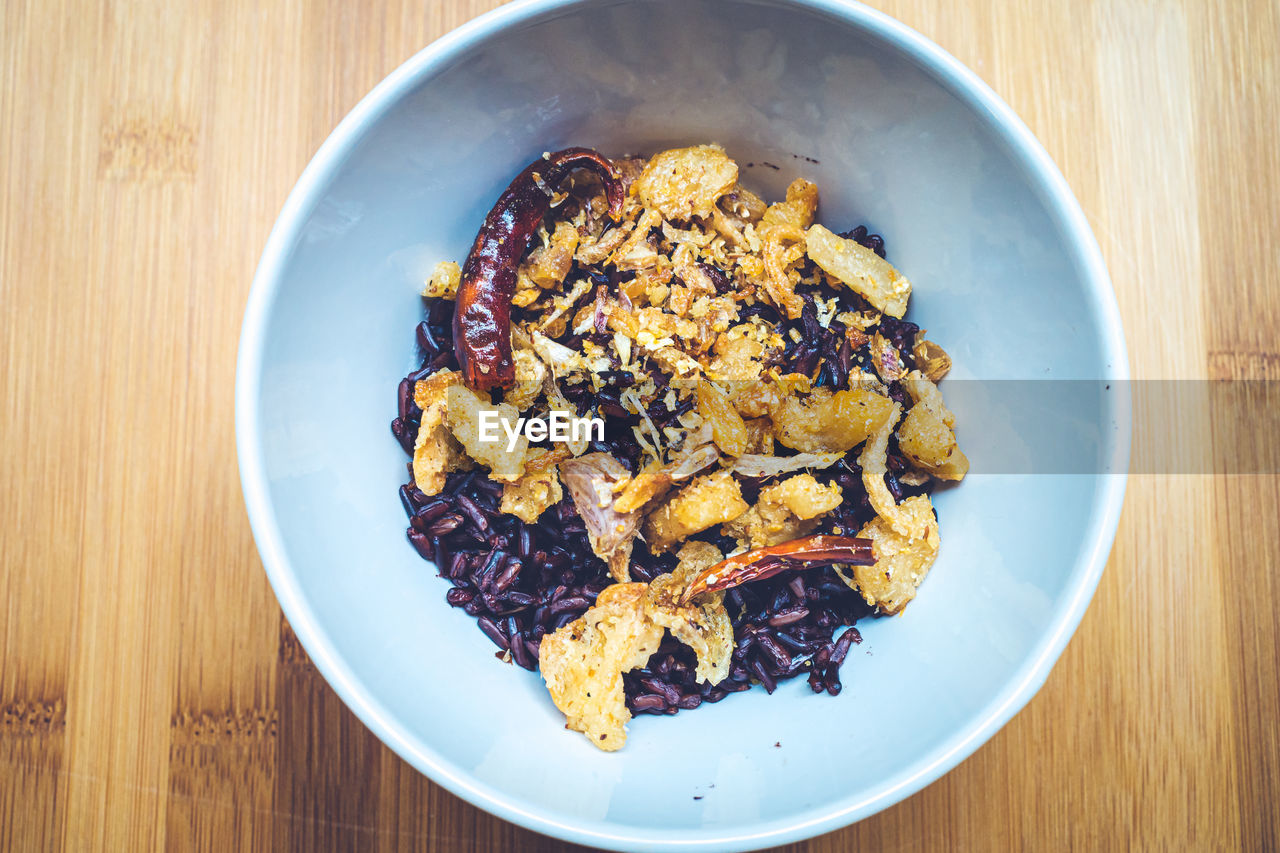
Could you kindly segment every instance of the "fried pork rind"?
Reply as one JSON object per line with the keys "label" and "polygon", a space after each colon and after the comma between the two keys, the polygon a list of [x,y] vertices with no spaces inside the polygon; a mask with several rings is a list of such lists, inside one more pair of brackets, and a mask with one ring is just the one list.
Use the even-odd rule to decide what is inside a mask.
{"label": "fried pork rind", "polygon": [[536,403],[542,392],[544,382],[548,374],[547,367],[533,350],[521,348],[512,353],[515,369],[515,385],[504,393],[504,401],[516,407],[521,412],[527,411]]}
{"label": "fried pork rind", "polygon": [[718,335],[712,350],[715,357],[709,366],[709,375],[716,379],[728,381],[745,382],[759,379],[764,366],[763,361],[767,351],[765,343],[759,339],[753,324],[744,324]]}
{"label": "fried pork rind", "polygon": [[916,364],[924,375],[930,380],[936,383],[942,379],[949,371],[951,367],[951,360],[948,354],[938,344],[920,337],[913,346],[913,353]]}
{"label": "fried pork rind", "polygon": [[546,245],[538,248],[531,252],[526,263],[526,273],[539,288],[548,289],[559,286],[564,280],[572,266],[580,238],[577,229],[567,222],[558,222]]}
{"label": "fried pork rind", "polygon": [[761,489],[756,505],[736,519],[724,525],[723,531],[737,539],[741,548],[751,549],[775,545],[809,534],[816,526],[818,517],[838,507],[842,499],[842,491],[838,485],[822,485],[811,474],[800,474],[778,483]]}
{"label": "fried pork rind", "polygon": [[697,402],[698,410],[705,422],[712,424],[714,442],[726,455],[737,456],[747,452],[750,445],[750,435],[743,420],[726,395],[712,384],[704,381],[699,383],[697,389]]}
{"label": "fried pork rind", "polygon": [[626,724],[632,717],[626,706],[622,674],[644,665],[660,644],[664,629],[649,618],[646,612],[648,585],[643,583],[619,583],[608,587],[600,593],[595,604],[580,618],[542,639],[539,650],[539,668],[555,704],[567,717],[566,728],[583,733],[593,745],[605,751],[615,751],[626,743]]}
{"label": "fried pork rind", "polygon": [[447,390],[447,423],[454,436],[461,444],[470,458],[490,470],[490,479],[506,483],[516,482],[524,472],[528,440],[523,434],[519,435],[512,450],[507,450],[508,438],[500,423],[494,432],[498,440],[490,441],[481,440],[480,418],[482,412],[495,412],[498,421],[505,422],[514,428],[520,416],[519,411],[509,403],[493,404],[486,394],[476,392],[461,384],[452,384]]}
{"label": "fried pork rind", "polygon": [[901,318],[905,312],[911,291],[910,281],[876,253],[853,240],[842,238],[820,225],[812,225],[806,233],[807,253],[810,259],[832,277],[864,297],[877,310],[896,318]]}
{"label": "fried pork rind", "polygon": [[792,269],[805,255],[805,233],[800,229],[787,226],[775,226],[766,232],[764,246],[762,251],[765,277],[764,282],[765,293],[773,304],[784,311],[791,320],[800,317],[805,301],[794,291],[799,279],[799,273]]}
{"label": "fried pork rind", "polygon": [[665,551],[690,536],[717,524],[730,521],[750,509],[742,497],[740,487],[729,471],[723,470],[698,478],[648,516],[643,532],[651,550],[655,552]]}
{"label": "fried pork rind", "polygon": [[662,218],[658,210],[646,209],[632,231],[608,260],[620,270],[635,271],[656,267],[659,262],[659,256],[651,239],[651,231],[662,223]]}
{"label": "fried pork rind", "polygon": [[629,233],[628,227],[620,226],[608,230],[602,233],[599,238],[583,238],[580,242],[575,257],[578,262],[585,266],[599,264],[612,255],[626,239]]}
{"label": "fried pork rind", "polygon": [[785,311],[791,319],[799,318],[804,304],[803,299],[794,292],[800,275],[792,269],[806,254],[806,241],[805,230],[812,222],[818,201],[817,186],[803,179],[796,179],[787,189],[785,201],[773,204],[766,210],[756,229],[763,244],[762,253],[765,291],[771,302]]}
{"label": "fried pork rind", "polygon": [[422,291],[422,295],[429,298],[456,299],[457,292],[460,282],[461,270],[458,264],[452,261],[443,261],[436,264],[430,277],[426,282]]}
{"label": "fried pork rind", "polygon": [[761,380],[744,384],[734,397],[734,403],[735,407],[743,417],[753,419],[765,417],[781,405],[782,395],[778,388],[773,382]]}
{"label": "fried pork rind", "polygon": [[535,448],[529,451],[523,476],[517,482],[504,484],[500,507],[501,512],[513,515],[530,524],[535,523],[545,510],[559,502],[563,497],[563,491],[558,475],[556,465],[568,457],[568,450],[561,448],[551,450]]}
{"label": "fried pork rind", "polygon": [[696,679],[706,683],[717,684],[728,675],[734,643],[731,620],[723,605],[723,593],[709,593],[698,597],[684,605],[678,604],[686,587],[699,573],[721,561],[724,555],[711,543],[692,541],[682,546],[678,554],[678,565],[672,573],[660,575],[650,583],[647,595],[647,611],[655,622],[669,629],[678,640],[694,649],[697,655]]}
{"label": "fried pork rind", "polygon": [[716,685],[728,675],[734,643],[731,619],[723,604],[722,595],[714,593],[697,597],[688,604],[679,606],[676,602],[685,585],[674,581],[672,574],[658,576],[650,585],[651,592],[657,590],[662,599],[671,602],[663,605],[651,604],[647,611],[654,623],[668,629],[676,639],[693,649],[697,655],[696,680]]}
{"label": "fried pork rind", "polygon": [[955,417],[946,406],[938,387],[919,371],[912,371],[902,385],[916,402],[907,413],[898,431],[899,447],[905,457],[923,471],[941,479],[957,481],[963,479],[969,468],[968,458],[959,449],[953,429]]}
{"label": "fried pork rind", "polygon": [[616,583],[601,592],[594,606],[579,619],[543,638],[539,651],[539,667],[555,704],[567,717],[566,727],[584,733],[592,744],[605,751],[615,751],[626,743],[626,724],[632,717],[626,706],[622,674],[643,666],[660,645],[665,629],[697,653],[696,679],[715,685],[728,675],[734,644],[731,620],[723,605],[723,593],[707,593],[681,606],[679,601],[688,583],[702,570],[719,562],[723,555],[709,543],[696,542],[685,545],[679,553],[680,563],[673,573],[661,575],[651,583]]}
{"label": "fried pork rind", "polygon": [[695,217],[711,217],[717,200],[737,184],[738,166],[719,146],[701,145],[692,147],[664,151],[651,158],[638,179],[633,183],[633,189],[644,206],[658,211],[665,219],[686,222]]}
{"label": "fried pork rind", "polygon": [[844,453],[863,442],[884,420],[892,404],[890,399],[864,387],[834,392],[824,387],[814,390],[806,400],[792,395],[784,397],[772,412],[775,438],[784,446],[806,453]]}
{"label": "fried pork rind", "polygon": [[586,527],[589,541],[594,552],[607,563],[614,578],[621,582],[629,581],[629,561],[633,543],[641,518],[638,512],[619,513],[614,507],[616,485],[630,476],[626,468],[609,454],[595,451],[560,463],[560,474]]}
{"label": "fried pork rind", "polygon": [[922,538],[926,530],[917,514],[904,510],[896,503],[885,482],[884,476],[887,470],[887,454],[888,440],[901,416],[901,404],[893,403],[890,415],[868,440],[859,458],[863,483],[873,509],[894,531],[908,538]]}
{"label": "fried pork rind", "polygon": [[431,496],[438,494],[444,487],[448,473],[459,468],[470,467],[471,463],[450,432],[446,422],[448,388],[461,383],[461,376],[458,372],[445,370],[434,374],[416,383],[414,389],[414,401],[423,411],[413,453],[413,471],[415,484],[425,494]]}
{"label": "fried pork rind", "polygon": [[764,213],[758,227],[760,231],[766,233],[773,228],[797,229],[802,231],[811,225],[818,205],[818,189],[816,185],[804,179],[796,179],[786,188],[785,201],[770,205]]}
{"label": "fried pork rind", "polygon": [[749,478],[762,478],[771,477],[804,469],[825,469],[839,461],[844,454],[837,453],[800,453],[790,456],[781,457],[772,455],[748,454],[739,457],[732,462],[731,470],[737,475]]}
{"label": "fried pork rind", "polygon": [[939,553],[940,539],[938,524],[929,498],[923,495],[906,499],[897,509],[905,527],[919,533],[912,535],[903,534],[885,518],[879,516],[865,525],[857,536],[872,539],[876,562],[873,566],[853,566],[855,584],[849,584],[861,593],[868,604],[878,607],[882,613],[890,615],[900,613],[915,596],[917,590]]}

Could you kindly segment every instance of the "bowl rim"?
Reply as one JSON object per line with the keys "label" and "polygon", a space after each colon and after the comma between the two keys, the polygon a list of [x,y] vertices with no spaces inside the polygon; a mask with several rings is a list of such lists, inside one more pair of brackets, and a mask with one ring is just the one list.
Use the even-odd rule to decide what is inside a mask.
{"label": "bowl rim", "polygon": [[851,796],[770,821],[729,828],[671,830],[658,827],[619,827],[602,820],[563,820],[478,780],[417,738],[369,693],[337,652],[307,603],[288,558],[269,492],[260,438],[258,411],[265,332],[273,312],[278,282],[305,223],[331,179],[374,122],[419,81],[501,30],[559,14],[593,0],[516,0],[468,21],[416,53],[360,100],[318,149],[291,191],[269,235],[248,296],[238,349],[235,396],[236,442],[243,493],[250,524],[266,574],[294,632],[322,676],[363,724],[408,763],[454,794],[499,817],[532,830],[577,843],[618,850],[676,850],[751,849],[799,841],[846,826],[893,805],[939,778],[975,751],[1011,719],[1041,687],[1082,618],[1102,574],[1116,534],[1126,486],[1130,439],[1128,360],[1118,305],[1100,249],[1080,206],[1049,154],[1011,108],[978,76],[934,42],[890,16],[850,0],[773,0],[774,4],[831,17],[905,55],[975,112],[999,138],[1039,192],[1050,216],[1062,230],[1084,276],[1089,309],[1101,326],[1104,363],[1117,392],[1112,399],[1116,421],[1106,471],[1095,497],[1080,550],[1048,626],[1024,664],[983,709],[928,754],[862,796]]}

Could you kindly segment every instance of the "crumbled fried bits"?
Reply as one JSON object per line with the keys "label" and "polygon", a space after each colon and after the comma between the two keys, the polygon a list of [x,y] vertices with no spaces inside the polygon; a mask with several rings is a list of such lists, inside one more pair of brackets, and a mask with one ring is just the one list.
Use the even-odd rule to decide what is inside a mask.
{"label": "crumbled fried bits", "polygon": [[436,298],[452,300],[456,298],[461,274],[461,270],[458,264],[452,261],[443,261],[436,264],[430,277],[425,284],[421,295],[428,298]]}
{"label": "crumbled fried bits", "polygon": [[951,359],[942,347],[935,343],[921,337],[916,342],[913,347],[913,355],[916,363],[923,374],[930,380],[936,383],[942,379],[949,371],[951,367]]}

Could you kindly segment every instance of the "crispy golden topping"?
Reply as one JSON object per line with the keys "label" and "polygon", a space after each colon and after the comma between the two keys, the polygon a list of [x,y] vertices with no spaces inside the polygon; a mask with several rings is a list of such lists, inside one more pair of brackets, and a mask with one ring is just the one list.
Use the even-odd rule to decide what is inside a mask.
{"label": "crispy golden topping", "polygon": [[[615,581],[582,618],[541,639],[542,676],[570,725],[607,751],[625,743],[627,712],[621,673],[644,665],[667,631],[697,652],[697,679],[716,684],[729,670],[735,638],[719,592],[688,586],[713,567],[743,561],[702,540],[729,537],[770,564],[742,569],[742,584],[784,570],[777,561],[823,559],[883,613],[898,613],[911,600],[938,552],[939,530],[927,495],[896,501],[893,495],[964,477],[970,464],[956,442],[955,421],[936,384],[952,367],[949,355],[914,327],[900,324],[912,291],[910,280],[869,248],[864,229],[844,237],[817,223],[819,189],[800,178],[772,205],[739,183],[739,166],[717,145],[698,145],[612,161],[626,193],[618,220],[598,176],[582,171],[560,186],[516,270],[511,314],[512,380],[492,396],[463,387],[458,373],[444,369],[415,384],[413,401],[422,412],[413,455],[414,481],[425,494],[439,494],[449,473],[478,466],[502,487],[500,510],[531,524],[569,493],[595,555],[606,563]],[[481,441],[481,416],[490,413],[512,426],[520,419],[585,414],[609,418],[608,440],[579,437],[560,443],[500,432],[498,442]],[[678,567],[649,584],[628,583],[636,548],[655,554],[678,551]],[[438,263],[422,291],[430,299],[455,299],[461,271],[455,262]],[[874,514],[854,548],[848,513],[865,490]]]}

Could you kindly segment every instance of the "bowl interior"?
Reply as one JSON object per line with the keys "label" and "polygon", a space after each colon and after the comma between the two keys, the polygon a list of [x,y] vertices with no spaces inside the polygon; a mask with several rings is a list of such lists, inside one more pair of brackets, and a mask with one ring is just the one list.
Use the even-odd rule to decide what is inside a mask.
{"label": "bowl interior", "polygon": [[[944,551],[918,597],[902,617],[869,621],[844,670],[840,697],[814,696],[800,678],[769,697],[761,688],[673,718],[639,717],[622,752],[604,755],[567,730],[537,676],[500,662],[472,619],[442,600],[448,585],[407,545],[397,491],[407,460],[389,432],[398,380],[416,364],[413,331],[423,312],[418,290],[436,260],[463,258],[489,205],[516,172],[543,151],[584,144],[614,155],[702,141],[720,142],[741,165],[746,182],[773,200],[795,176],[814,180],[822,192],[819,220],[838,231],[863,223],[886,238],[890,259],[916,283],[909,314],[954,356],[956,379],[1090,379],[1123,375],[1109,293],[1035,163],[980,101],[903,42],[903,32],[870,13],[765,3],[707,4],[674,1],[504,10],[506,26],[474,25],[413,62],[365,103],[323,150],[287,206],[254,289],[241,368],[241,448],[250,510],[265,561],[291,622],[330,681],[375,731],[416,766],[485,807],[540,830],[607,846],[688,842],[762,844],[820,831],[882,807],[926,783],[973,749],[1031,695],[1080,616],[1110,542],[1113,480],[1101,473],[1058,476],[976,472],[960,487],[937,495]],[[1000,421],[967,394],[957,405],[961,446]],[[1097,441],[1098,472],[1120,443],[1118,431]]]}

